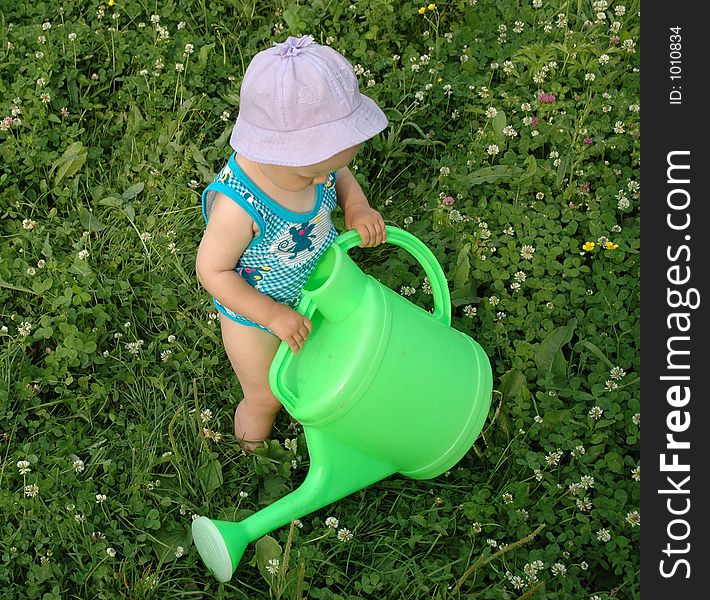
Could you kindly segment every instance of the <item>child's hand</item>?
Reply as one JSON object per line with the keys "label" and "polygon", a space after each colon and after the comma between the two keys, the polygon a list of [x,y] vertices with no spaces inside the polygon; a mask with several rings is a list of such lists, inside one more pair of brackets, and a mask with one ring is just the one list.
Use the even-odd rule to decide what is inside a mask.
{"label": "child's hand", "polygon": [[379,212],[367,205],[361,205],[347,210],[344,215],[344,221],[347,229],[356,229],[362,238],[362,243],[358,246],[363,247],[370,247],[380,245],[386,241],[386,235],[385,224],[383,219]]}
{"label": "child's hand", "polygon": [[311,321],[308,318],[287,306],[276,302],[270,313],[270,318],[264,325],[274,333],[279,338],[287,343],[295,355],[302,348],[312,329]]}

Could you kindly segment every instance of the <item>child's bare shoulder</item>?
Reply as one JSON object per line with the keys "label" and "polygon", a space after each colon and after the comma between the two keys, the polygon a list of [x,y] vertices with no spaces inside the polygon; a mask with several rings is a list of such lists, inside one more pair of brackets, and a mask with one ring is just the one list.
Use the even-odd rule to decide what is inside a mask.
{"label": "child's bare shoulder", "polygon": [[257,224],[251,216],[236,202],[222,192],[216,192],[214,198],[212,208],[209,219],[210,223],[216,220],[219,224],[221,230],[228,231],[232,227],[235,233],[241,233],[246,231],[250,231],[252,235],[257,235],[259,231]]}

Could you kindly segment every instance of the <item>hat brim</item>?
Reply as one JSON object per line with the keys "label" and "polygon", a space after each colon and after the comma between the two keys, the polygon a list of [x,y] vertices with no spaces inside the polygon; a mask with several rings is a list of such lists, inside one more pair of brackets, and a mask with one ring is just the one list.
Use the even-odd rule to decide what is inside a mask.
{"label": "hat brim", "polygon": [[387,127],[388,122],[384,113],[371,98],[361,94],[361,103],[351,114],[344,118],[305,129],[287,132],[277,131],[261,128],[247,122],[242,116],[238,116],[230,138],[230,144],[235,151],[249,160],[258,163],[294,167],[302,167],[322,162],[343,151],[362,143],[376,135]]}

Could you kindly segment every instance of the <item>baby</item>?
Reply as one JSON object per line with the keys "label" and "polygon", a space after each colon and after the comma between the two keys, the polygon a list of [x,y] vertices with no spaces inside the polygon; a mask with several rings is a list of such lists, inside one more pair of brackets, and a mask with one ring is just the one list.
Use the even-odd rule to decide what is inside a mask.
{"label": "baby", "polygon": [[303,287],[318,260],[337,235],[330,216],[337,203],[343,210],[345,227],[359,231],[363,246],[376,246],[387,240],[382,216],[372,208],[348,167],[363,143],[387,127],[387,118],[373,100],[360,93],[352,65],[333,48],[315,43],[312,36],[294,37],[256,54],[245,72],[240,93],[240,110],[229,142],[235,151],[202,196],[203,215],[207,224],[195,259],[197,276],[219,310],[223,344],[244,393],[234,415],[234,432],[243,450],[254,450],[268,438],[281,405],[271,391],[268,380],[269,368],[282,339],[296,354],[306,341],[312,328],[310,320],[296,311]]}

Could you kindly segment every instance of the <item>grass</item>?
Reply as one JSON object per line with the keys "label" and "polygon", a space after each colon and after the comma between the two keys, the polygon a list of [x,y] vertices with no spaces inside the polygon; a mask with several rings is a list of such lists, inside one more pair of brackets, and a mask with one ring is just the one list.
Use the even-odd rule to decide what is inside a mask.
{"label": "grass", "polygon": [[[539,599],[638,598],[639,594],[640,411],[639,390],[639,2],[451,2],[430,7],[410,2],[194,2],[149,4],[138,0],[117,1],[113,6],[96,2],[6,7],[0,14],[0,299],[0,515],[0,581],[8,599],[124,598]],[[232,435],[232,416],[241,394],[221,344],[213,307],[194,275],[194,260],[202,229],[199,194],[228,157],[241,77],[250,57],[276,40],[306,32],[342,51],[357,68],[362,89],[382,106],[391,122],[386,132],[367,143],[355,162],[357,178],[388,224],[407,229],[431,247],[450,281],[454,327],[475,338],[489,354],[494,374],[493,403],[483,433],[452,471],[428,482],[393,476],[252,543],[232,581],[221,585],[206,571],[191,542],[192,515],[239,520],[279,498],[303,482],[309,463],[305,437],[283,412],[268,448],[244,456]],[[432,308],[422,272],[406,253],[385,247],[350,253],[364,269],[423,308]],[[269,560],[279,560],[277,573],[268,572]]]}

